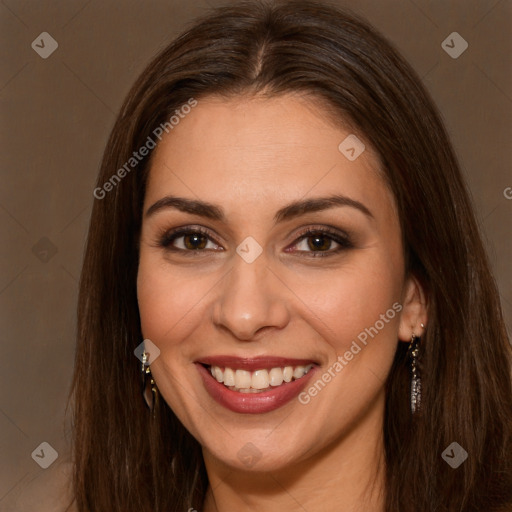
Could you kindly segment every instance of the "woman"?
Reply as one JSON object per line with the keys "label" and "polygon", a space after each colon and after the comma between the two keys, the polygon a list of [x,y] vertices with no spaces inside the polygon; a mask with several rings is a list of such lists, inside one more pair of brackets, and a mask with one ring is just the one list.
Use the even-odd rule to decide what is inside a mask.
{"label": "woman", "polygon": [[113,129],[98,178],[80,289],[78,342],[73,390],[75,405],[75,493],[77,510],[112,511],[340,510],[351,511],[505,511],[512,505],[510,348],[496,290],[463,179],[441,120],[418,77],[390,45],[363,21],[320,3],[294,1],[268,4],[239,2],[216,10],[193,25],[155,58],[131,89]]}

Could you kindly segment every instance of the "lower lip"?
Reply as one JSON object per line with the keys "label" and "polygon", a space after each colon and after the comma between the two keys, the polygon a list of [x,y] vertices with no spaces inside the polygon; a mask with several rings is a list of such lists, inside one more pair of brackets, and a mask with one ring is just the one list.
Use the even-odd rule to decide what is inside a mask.
{"label": "lower lip", "polygon": [[243,393],[230,390],[224,384],[220,383],[212,377],[210,371],[198,362],[197,366],[207,391],[213,399],[226,408],[234,412],[249,414],[258,414],[270,412],[281,407],[299,395],[306,385],[315,371],[315,366],[309,372],[299,379],[281,385],[259,393]]}

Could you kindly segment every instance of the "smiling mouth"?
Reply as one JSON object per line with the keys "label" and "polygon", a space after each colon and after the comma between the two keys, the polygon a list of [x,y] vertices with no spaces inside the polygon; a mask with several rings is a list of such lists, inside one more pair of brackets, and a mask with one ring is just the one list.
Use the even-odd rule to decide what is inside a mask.
{"label": "smiling mouth", "polygon": [[314,367],[312,363],[307,365],[286,366],[280,367],[264,368],[252,371],[227,367],[222,367],[215,365],[203,365],[211,374],[216,381],[223,384],[229,390],[241,393],[262,393],[273,388],[277,388],[293,381],[301,379]]}
{"label": "smiling mouth", "polygon": [[206,391],[212,399],[225,408],[233,412],[241,414],[260,414],[269,413],[289,403],[299,394],[318,371],[320,363],[315,360],[272,356],[243,357],[228,355],[205,356],[195,362]]}

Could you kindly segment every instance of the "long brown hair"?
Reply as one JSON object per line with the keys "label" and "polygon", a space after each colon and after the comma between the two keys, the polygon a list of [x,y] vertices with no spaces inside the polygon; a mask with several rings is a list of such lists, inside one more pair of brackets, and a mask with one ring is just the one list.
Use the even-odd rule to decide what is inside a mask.
{"label": "long brown hair", "polygon": [[[94,203],[80,285],[77,347],[72,393],[74,404],[74,488],[78,512],[185,511],[192,507],[201,510],[208,481],[198,442],[189,434],[162,399],[152,420],[140,390],[140,363],[133,353],[142,340],[136,293],[139,234],[149,155],[120,180],[112,181],[112,177],[172,114],[190,100],[216,94],[226,97],[250,93],[274,95],[297,92],[314,95],[333,117],[354,124],[379,154],[386,179],[397,201],[407,267],[422,283],[428,296],[429,322],[421,346],[422,403],[418,414],[411,416],[409,401],[409,372],[404,343],[397,343],[396,355],[387,383],[387,398],[383,430],[387,462],[386,511],[458,512],[507,510],[512,504],[511,432],[512,416],[511,352],[497,292],[477,226],[469,196],[442,121],[419,78],[395,49],[366,22],[328,5],[309,1],[294,0],[282,2],[240,2],[216,9],[198,21],[161,52],[138,78],[123,104],[105,151],[96,187],[102,187],[109,179],[112,186]],[[468,452],[468,460],[454,470],[440,456],[454,440]]]}

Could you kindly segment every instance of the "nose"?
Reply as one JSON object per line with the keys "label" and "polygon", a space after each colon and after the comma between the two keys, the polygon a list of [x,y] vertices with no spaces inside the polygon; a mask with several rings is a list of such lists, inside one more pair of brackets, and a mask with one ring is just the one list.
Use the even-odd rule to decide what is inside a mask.
{"label": "nose", "polygon": [[232,268],[220,282],[217,290],[218,294],[214,305],[213,320],[215,325],[219,328],[228,330],[237,340],[246,341],[252,341],[264,331],[283,328],[288,324],[290,316],[288,308],[287,294],[288,290],[284,284],[267,265],[263,254],[252,263],[248,263],[237,255]]}

